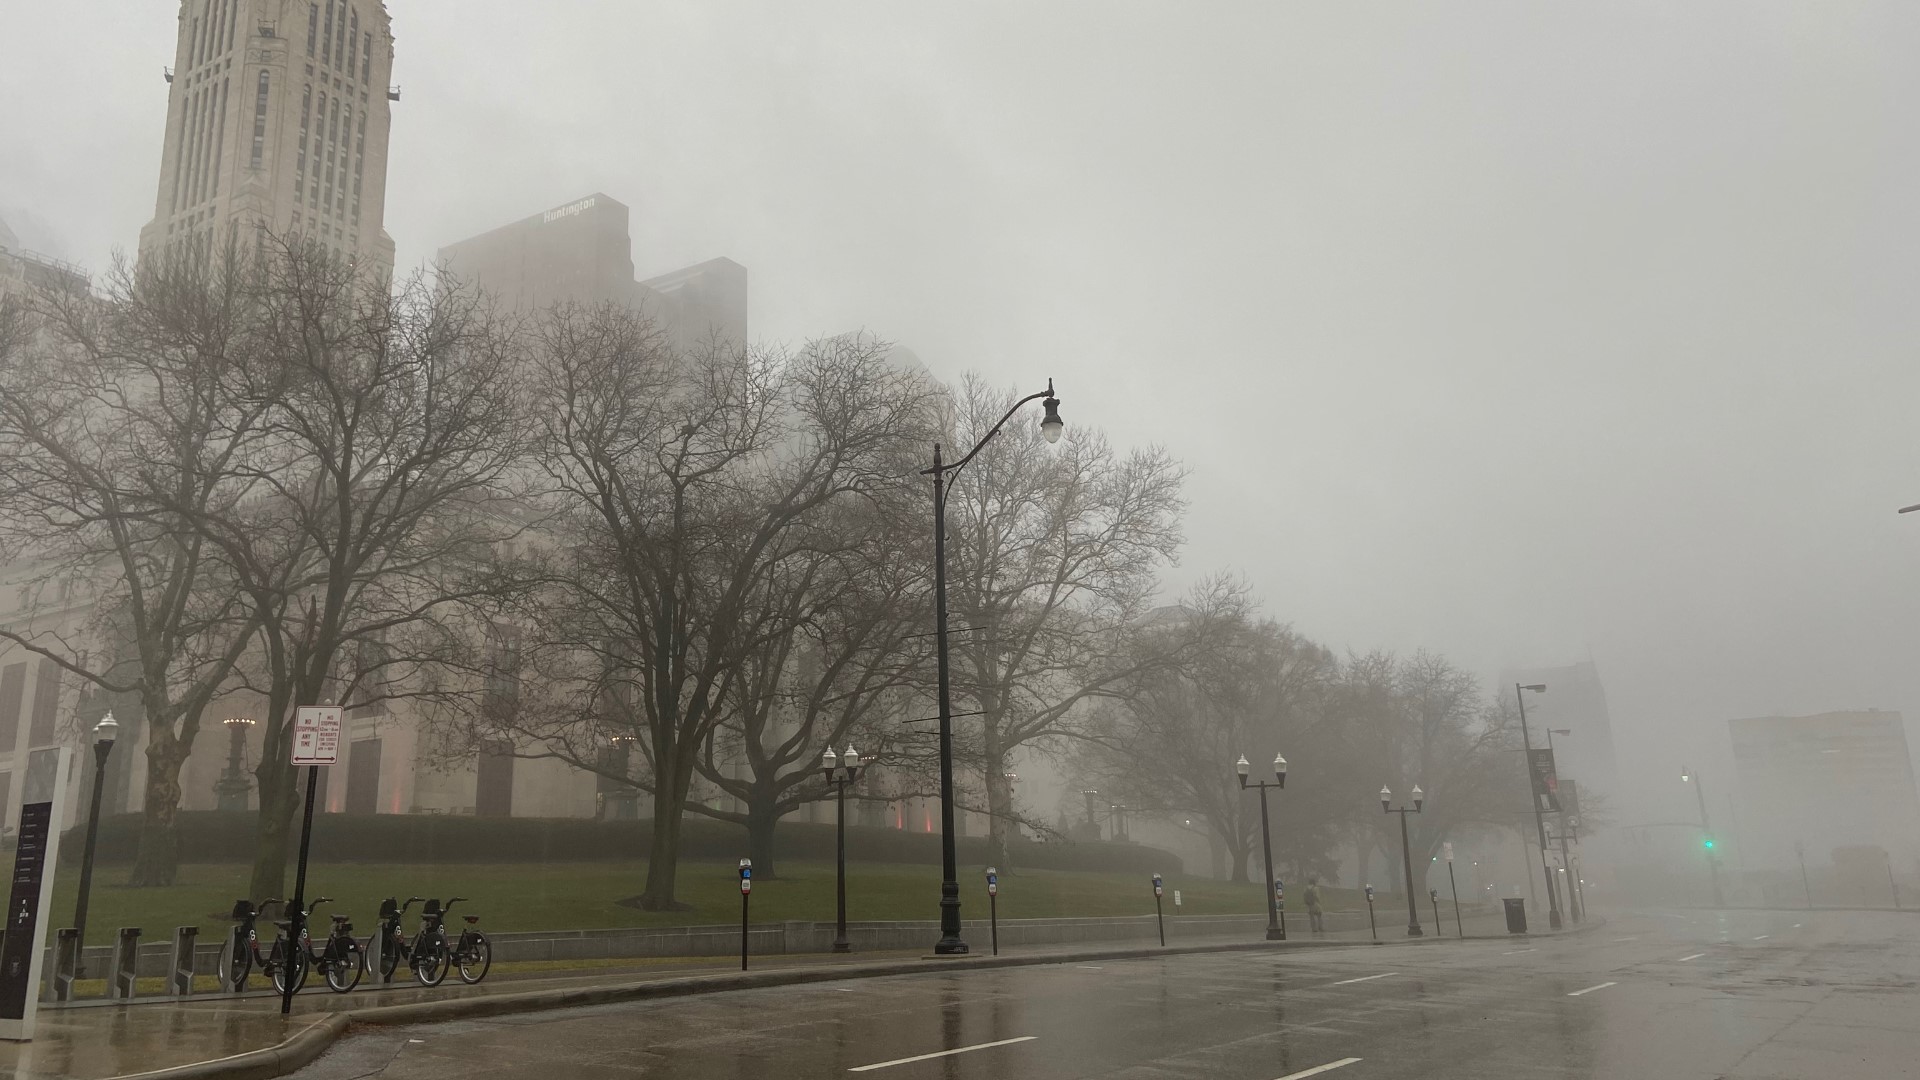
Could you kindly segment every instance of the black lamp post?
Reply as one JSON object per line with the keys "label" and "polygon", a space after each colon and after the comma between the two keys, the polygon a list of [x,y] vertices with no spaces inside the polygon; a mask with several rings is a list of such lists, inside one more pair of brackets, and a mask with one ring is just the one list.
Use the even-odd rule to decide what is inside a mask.
{"label": "black lamp post", "polygon": [[942,841],[942,877],[940,907],[941,938],[935,947],[935,955],[964,955],[970,950],[961,938],[960,889],[958,884],[953,785],[952,720],[944,539],[946,495],[952,479],[1005,425],[1020,408],[1031,401],[1044,399],[1045,412],[1040,427],[1048,443],[1057,442],[1064,428],[1051,380],[1046,390],[1020,399],[966,455],[951,464],[943,462],[941,444],[935,443],[933,466],[921,473],[932,477],[934,500],[937,683],[939,714],[939,746]]}
{"label": "black lamp post", "polygon": [[1411,871],[1410,840],[1406,817],[1409,813],[1421,813],[1425,793],[1416,783],[1412,793],[1412,805],[1396,808],[1391,805],[1392,793],[1386,785],[1379,791],[1384,812],[1399,814],[1403,841],[1403,866],[1409,918],[1407,936],[1425,936],[1418,919]]}
{"label": "black lamp post", "polygon": [[1715,848],[1715,841],[1710,824],[1701,780],[1698,774],[1683,766],[1681,780],[1693,784],[1697,797],[1703,848],[1710,869],[1711,895],[1713,906],[1718,908],[1723,906],[1721,886],[1718,868],[1718,857]]}
{"label": "black lamp post", "polygon": [[103,793],[104,770],[117,734],[117,724],[109,710],[94,727],[95,741],[93,745],[96,767],[87,832],[85,838],[74,920],[77,937],[75,945],[76,978],[84,972],[84,946],[91,881]]}
{"label": "black lamp post", "polygon": [[824,751],[822,757],[822,770],[827,782],[836,788],[837,817],[837,930],[831,951],[838,953],[851,952],[847,932],[845,814],[845,796],[847,787],[858,779],[863,764],[856,750],[850,744],[844,755],[837,757],[831,745]]}
{"label": "black lamp post", "polygon": [[1267,788],[1283,789],[1288,767],[1284,757],[1277,753],[1273,762],[1274,782],[1250,781],[1250,763],[1243,753],[1235,764],[1240,787],[1244,790],[1251,787],[1260,789],[1261,825],[1265,872],[1265,886],[1269,911],[1269,925],[1266,932],[1266,940],[1286,940],[1285,924],[1280,914],[1274,887],[1274,872],[1268,819]]}
{"label": "black lamp post", "polygon": [[247,732],[256,722],[253,718],[242,716],[228,717],[223,723],[230,732],[230,742],[228,763],[215,785],[218,810],[230,812],[242,812],[246,811],[251,785],[244,768],[244,758]]}
{"label": "black lamp post", "polygon": [[1528,788],[1534,807],[1543,875],[1549,896],[1551,929],[1561,929],[1563,924],[1553,872],[1549,864],[1547,835],[1539,796],[1534,789],[1534,772],[1523,691],[1541,693],[1547,689],[1545,684],[1516,684],[1515,688],[1523,734],[1525,766],[1528,772]]}

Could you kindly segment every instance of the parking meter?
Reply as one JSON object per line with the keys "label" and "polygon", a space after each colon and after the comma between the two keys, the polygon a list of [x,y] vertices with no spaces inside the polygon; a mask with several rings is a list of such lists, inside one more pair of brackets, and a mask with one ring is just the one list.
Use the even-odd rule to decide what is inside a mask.
{"label": "parking meter", "polygon": [[990,906],[990,923],[991,945],[993,955],[998,956],[997,933],[997,868],[991,866],[986,869],[985,874]]}
{"label": "parking meter", "polygon": [[743,895],[750,894],[752,887],[752,871],[750,859],[742,858],[739,863],[740,890]]}
{"label": "parking meter", "polygon": [[985,873],[987,886],[987,890],[990,896],[997,896],[997,869],[993,867],[988,867]]}
{"label": "parking meter", "polygon": [[748,967],[749,928],[749,908],[752,883],[752,871],[750,858],[741,858],[739,862],[740,891],[742,896],[741,942],[741,970],[745,971]]}
{"label": "parking meter", "polygon": [[1371,905],[1374,899],[1374,888],[1370,883],[1364,886],[1366,901]]}
{"label": "parking meter", "polygon": [[1163,896],[1163,880],[1160,874],[1155,873],[1152,877],[1154,894],[1157,898]]}

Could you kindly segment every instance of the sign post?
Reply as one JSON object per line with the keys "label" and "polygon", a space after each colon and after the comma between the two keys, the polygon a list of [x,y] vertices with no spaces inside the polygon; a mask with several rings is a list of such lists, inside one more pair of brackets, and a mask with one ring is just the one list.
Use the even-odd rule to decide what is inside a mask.
{"label": "sign post", "polygon": [[1374,889],[1370,884],[1366,884],[1364,888],[1369,918],[1370,931],[1374,942],[1378,941],[1374,909]]}
{"label": "sign post", "polygon": [[35,1026],[46,930],[38,915],[50,905],[53,882],[52,873],[57,857],[72,749],[64,746],[32,753],[29,761],[18,828],[16,856],[3,938],[0,942],[0,1040],[31,1041]]}
{"label": "sign post", "polygon": [[1284,885],[1282,879],[1275,878],[1272,884],[1279,929],[1278,940],[1287,940],[1285,917],[1284,892]]}
{"label": "sign post", "polygon": [[281,1006],[282,1015],[288,1015],[298,979],[294,976],[302,963],[307,916],[305,889],[319,768],[337,763],[342,723],[342,709],[337,706],[302,706],[297,708],[291,750],[291,763],[295,766],[307,765],[307,784],[294,888],[289,915],[289,955],[283,959],[288,966]]}

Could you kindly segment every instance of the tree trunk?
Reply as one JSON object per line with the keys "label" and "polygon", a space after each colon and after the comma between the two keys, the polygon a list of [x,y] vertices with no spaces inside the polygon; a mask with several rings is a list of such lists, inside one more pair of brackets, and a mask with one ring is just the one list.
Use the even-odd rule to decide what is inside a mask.
{"label": "tree trunk", "polygon": [[270,897],[285,898],[286,874],[293,841],[293,820],[302,795],[295,768],[276,754],[265,759],[256,773],[259,798],[255,858],[250,887],[252,899],[258,900]]}
{"label": "tree trunk", "polygon": [[1009,838],[1014,827],[1011,784],[1007,779],[1003,751],[992,729],[988,726],[983,744],[984,782],[989,813],[987,861],[1004,877],[1012,872]]}
{"label": "tree trunk", "polygon": [[778,822],[777,797],[771,790],[763,791],[757,785],[750,793],[747,811],[748,847],[755,879],[767,880],[777,878],[775,854],[775,832]]}
{"label": "tree trunk", "polygon": [[649,848],[646,884],[640,899],[641,910],[653,911],[690,910],[692,906],[676,901],[677,869],[685,796],[689,782],[669,776],[660,777],[667,782],[656,784],[653,794],[654,813]]}
{"label": "tree trunk", "polygon": [[1209,830],[1208,837],[1211,880],[1231,881],[1228,868],[1229,853],[1226,845],[1216,830]]}
{"label": "tree trunk", "polygon": [[131,887],[164,887],[175,883],[178,866],[178,841],[176,824],[181,792],[179,777],[188,749],[165,725],[151,725],[147,759],[147,780],[143,805],[143,818],[136,856],[128,882]]}

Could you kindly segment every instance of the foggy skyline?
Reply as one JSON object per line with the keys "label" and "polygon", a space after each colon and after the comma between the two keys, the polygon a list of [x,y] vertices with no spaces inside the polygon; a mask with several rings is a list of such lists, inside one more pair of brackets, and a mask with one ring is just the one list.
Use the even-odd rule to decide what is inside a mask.
{"label": "foggy skyline", "polygon": [[[1879,707],[1920,715],[1920,684],[1906,662],[1920,642],[1904,598],[1919,585],[1920,523],[1892,512],[1920,498],[1920,465],[1904,412],[1920,385],[1910,356],[1919,139],[1902,108],[1916,93],[1920,14],[1902,5],[1278,6],[751,4],[476,4],[391,0],[401,100],[395,104],[386,220],[404,272],[447,244],[599,189],[633,207],[634,263],[642,277],[723,254],[750,269],[754,337],[788,341],[860,327],[910,348],[942,379],[972,368],[1027,391],[1055,379],[1067,423],[1102,427],[1118,444],[1164,443],[1192,469],[1187,551],[1166,592],[1221,568],[1246,575],[1273,616],[1336,648],[1436,649],[1492,681],[1501,669],[1596,661],[1612,710],[1625,774],[1722,757],[1728,718]],[[13,102],[0,133],[0,212],[28,242],[101,273],[153,213],[175,7],[87,1],[9,11],[0,80]]]}

